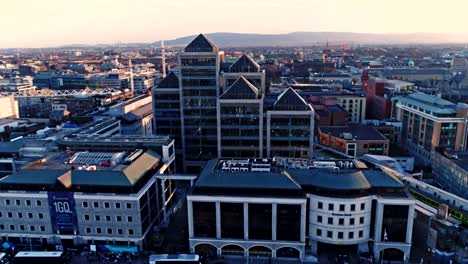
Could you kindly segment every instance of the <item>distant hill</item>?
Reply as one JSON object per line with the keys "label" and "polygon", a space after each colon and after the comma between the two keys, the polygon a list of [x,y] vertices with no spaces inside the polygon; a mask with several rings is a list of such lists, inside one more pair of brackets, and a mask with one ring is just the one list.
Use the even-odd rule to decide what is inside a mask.
{"label": "distant hill", "polygon": [[[290,46],[311,45],[319,43],[324,43],[328,41],[331,43],[340,43],[344,42],[348,43],[377,44],[418,44],[453,43],[461,43],[468,42],[468,36],[457,35],[453,34],[423,33],[395,34],[379,34],[363,33],[341,32],[296,32],[284,34],[260,34],[230,33],[221,32],[219,33],[209,33],[205,35],[219,46],[223,47],[238,46]],[[195,35],[178,38],[173,40],[165,40],[165,44],[171,46],[182,46],[187,45],[190,41],[194,39]]]}

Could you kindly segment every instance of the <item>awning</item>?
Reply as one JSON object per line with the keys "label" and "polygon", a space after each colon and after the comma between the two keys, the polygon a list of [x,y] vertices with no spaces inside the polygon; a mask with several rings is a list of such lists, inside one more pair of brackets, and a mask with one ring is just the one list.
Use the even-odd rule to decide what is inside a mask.
{"label": "awning", "polygon": [[124,252],[133,253],[138,253],[138,248],[135,246],[127,246],[109,245],[104,246],[111,252],[114,253],[120,253]]}

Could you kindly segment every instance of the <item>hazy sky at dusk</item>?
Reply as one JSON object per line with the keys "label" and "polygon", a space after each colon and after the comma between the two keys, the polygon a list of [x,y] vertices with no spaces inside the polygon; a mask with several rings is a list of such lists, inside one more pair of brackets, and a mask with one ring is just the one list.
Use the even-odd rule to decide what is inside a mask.
{"label": "hazy sky at dusk", "polygon": [[162,39],[171,39],[187,35],[216,32],[267,33],[285,33],[297,31],[341,31],[379,33],[401,33],[420,32],[459,33],[468,36],[468,1],[463,0],[286,0],[65,0],[0,0],[2,28],[0,32],[0,48],[11,47],[41,47],[68,44],[87,44],[125,42],[150,42]]}

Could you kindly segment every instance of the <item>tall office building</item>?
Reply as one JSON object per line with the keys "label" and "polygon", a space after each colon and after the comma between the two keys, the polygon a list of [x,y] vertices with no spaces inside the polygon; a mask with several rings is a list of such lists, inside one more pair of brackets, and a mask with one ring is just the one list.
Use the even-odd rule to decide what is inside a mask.
{"label": "tall office building", "polygon": [[455,104],[437,97],[421,93],[413,93],[408,95],[391,98],[394,106],[393,113],[394,117],[401,121],[403,126],[401,140],[402,145],[413,155],[422,162],[428,164],[431,162],[432,155],[431,151],[437,147],[441,147],[457,151],[462,150],[466,150],[466,144],[468,133],[467,129],[468,117],[468,106],[463,103]]}
{"label": "tall office building", "polygon": [[220,95],[219,82],[220,64],[223,60],[223,52],[219,51],[217,46],[200,33],[182,52],[178,53],[179,75],[179,88],[180,104],[181,126],[181,140],[183,153],[183,163],[185,171],[198,171],[200,167],[204,165],[206,161],[217,156],[217,99]]}
{"label": "tall office building", "polygon": [[223,53],[203,35],[199,35],[178,56],[179,74],[171,73],[153,90],[155,134],[172,136],[176,142],[176,147],[181,154],[181,164],[186,172],[198,172],[211,158],[263,158],[276,156],[312,159],[314,112],[312,108],[294,89],[290,88],[280,94],[271,94],[266,101],[265,73],[253,59],[246,54],[241,55],[236,61],[229,65],[223,63]]}

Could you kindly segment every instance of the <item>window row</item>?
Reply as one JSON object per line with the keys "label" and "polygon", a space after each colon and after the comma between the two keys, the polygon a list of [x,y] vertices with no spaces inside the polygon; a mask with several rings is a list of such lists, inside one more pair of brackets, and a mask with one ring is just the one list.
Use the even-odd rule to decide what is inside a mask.
{"label": "window row", "polygon": [[[96,228],[95,231],[96,234],[104,234],[104,231],[106,231],[105,235],[106,234],[110,234],[109,235],[115,234],[120,235],[124,235],[124,229],[118,228],[114,234],[114,229],[110,228],[105,229],[101,228]],[[126,235],[134,235],[134,230],[129,228],[125,234]],[[92,233],[92,229],[90,227],[86,227],[85,229],[85,233],[90,234]]]}
{"label": "window row", "polygon": [[[94,220],[97,221],[105,221],[109,222],[112,221],[112,217],[108,215],[103,217],[102,217],[99,215],[94,215]],[[118,222],[122,222],[124,218],[124,217],[120,216],[115,216],[115,220]],[[86,221],[90,221],[91,219],[90,215],[85,214],[84,216],[84,220]],[[133,222],[133,217],[131,216],[126,216],[127,222]]]}
{"label": "window row", "polygon": [[[0,230],[4,230],[13,231],[18,230],[21,231],[26,231],[26,226],[24,225],[19,225],[17,230],[16,226],[14,225],[8,225],[0,224]],[[39,231],[44,232],[46,231],[45,226],[39,226],[39,228],[36,227],[38,226],[30,225],[28,231]]]}
{"label": "window row", "polygon": [[[5,201],[5,205],[9,206],[10,205],[21,206],[23,204],[21,200],[18,199],[14,200],[14,204],[13,205],[13,200],[7,199],[3,201]],[[25,200],[24,203],[24,205],[29,206],[33,206],[33,202],[30,200]],[[35,206],[42,206],[42,201],[40,200],[36,200],[35,202]]]}
{"label": "window row", "polygon": [[[22,212],[20,212],[14,214],[17,216],[17,218],[25,218],[32,219],[34,218],[34,214],[32,213],[23,214]],[[4,216],[4,213],[0,212],[0,218],[2,217],[13,218],[13,214],[15,213],[9,212],[7,212]],[[44,214],[42,213],[38,213],[37,216],[38,219],[44,219]]]}
{"label": "window row", "polygon": [[[335,211],[335,207],[337,210],[338,211],[342,212],[346,211],[346,207],[348,207],[344,204],[337,204],[337,206],[336,207],[334,203],[328,203],[328,211]],[[361,202],[359,206],[360,210],[363,211],[365,210],[366,206],[365,202]],[[318,202],[317,204],[317,208],[323,210],[324,208],[324,202]],[[350,204],[349,207],[349,211],[356,211],[356,204]]]}
{"label": "window row", "polygon": [[[92,207],[95,208],[100,208],[100,206],[101,206],[99,202],[88,202],[84,201],[83,203],[82,201],[82,207],[85,208],[90,208],[92,203]],[[113,209],[114,208],[118,209],[123,208],[121,203],[120,202],[116,202],[115,201]],[[111,208],[111,203],[109,202],[103,202],[102,206],[104,206],[101,208]],[[127,202],[126,204],[125,202],[125,208],[128,209],[132,209],[132,203]]]}
{"label": "window row", "polygon": [[[329,225],[337,225],[344,226],[345,224],[345,218],[341,218],[327,217],[327,222],[325,222]],[[348,225],[353,226],[355,225],[357,221],[355,220],[359,219],[358,223],[362,226],[365,222],[365,218],[366,217],[362,216],[358,218],[349,218],[348,221]],[[317,215],[316,221],[319,223],[324,223],[324,217],[321,215]]]}
{"label": "window row", "polygon": [[[316,236],[319,237],[323,237],[331,239],[334,239],[334,233],[336,233],[336,239],[345,239],[344,235],[345,235],[346,232],[338,231],[340,232],[335,232],[327,230],[317,229],[316,230]],[[347,232],[347,236],[346,239],[352,239],[359,238],[363,238],[364,234],[364,232],[363,230],[359,230],[356,235],[354,231]],[[325,232],[326,230],[326,234]]]}

